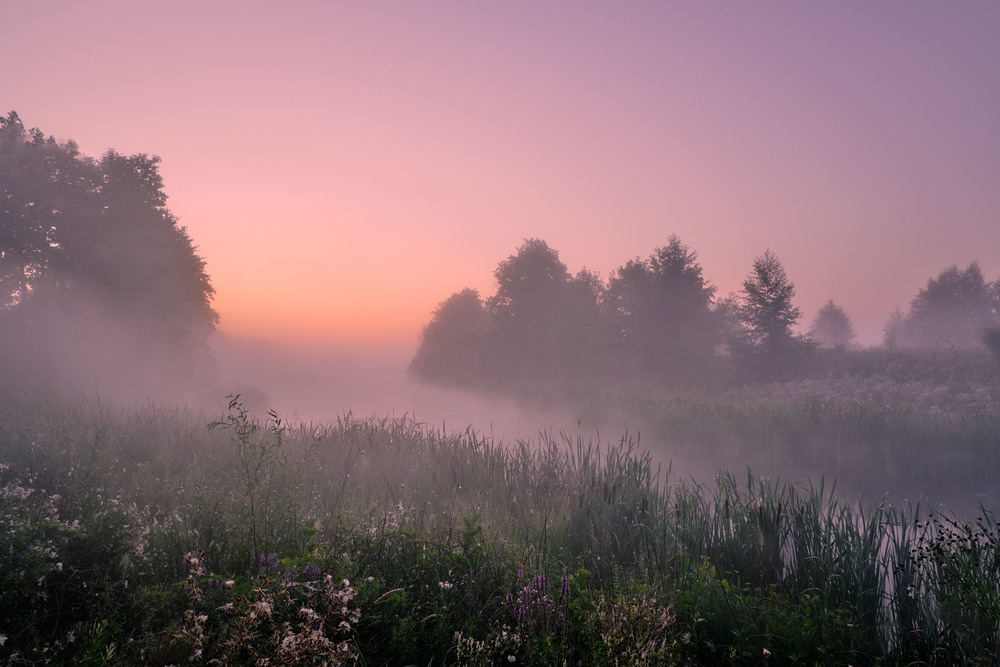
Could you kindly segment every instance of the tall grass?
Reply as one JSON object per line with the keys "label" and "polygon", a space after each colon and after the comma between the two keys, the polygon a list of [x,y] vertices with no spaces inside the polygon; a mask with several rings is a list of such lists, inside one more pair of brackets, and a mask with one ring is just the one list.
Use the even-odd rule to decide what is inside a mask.
{"label": "tall grass", "polygon": [[1000,628],[1000,535],[993,515],[986,511],[970,524],[948,515],[924,515],[918,506],[845,504],[828,485],[770,481],[752,472],[721,472],[711,484],[675,479],[628,435],[610,441],[564,432],[504,443],[474,431],[446,435],[409,418],[343,417],[330,423],[283,423],[277,415],[255,416],[234,396],[222,416],[154,406],[131,411],[95,403],[74,406],[9,402],[0,407],[0,558],[5,581],[0,600],[0,659],[15,665],[54,661],[173,664],[188,660],[226,664],[315,662],[377,664],[563,664],[800,663],[837,664],[995,662]]}
{"label": "tall grass", "polygon": [[1000,489],[993,471],[1000,467],[1000,400],[981,385],[962,395],[941,391],[939,387],[915,383],[902,388],[883,379],[855,380],[790,383],[729,391],[720,395],[666,395],[654,392],[619,389],[577,397],[577,410],[598,420],[611,418],[641,426],[647,442],[656,443],[665,454],[686,461],[726,462],[730,465],[750,465],[763,475],[791,474],[801,477],[835,476],[842,491],[867,499],[878,498],[889,491],[894,500],[915,499],[930,492],[937,495],[929,500],[947,503],[960,511],[977,511],[976,493],[993,495],[993,502],[1000,501]]}

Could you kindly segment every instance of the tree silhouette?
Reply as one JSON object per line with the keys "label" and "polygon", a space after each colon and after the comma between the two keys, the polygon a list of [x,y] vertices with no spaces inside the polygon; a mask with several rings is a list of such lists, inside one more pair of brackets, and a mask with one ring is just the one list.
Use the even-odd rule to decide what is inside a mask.
{"label": "tree silhouette", "polygon": [[422,332],[419,346],[410,366],[410,370],[424,379],[457,384],[467,384],[481,379],[480,374],[484,366],[489,338],[493,330],[493,318],[485,309],[477,290],[466,288],[440,303],[434,312],[431,321]]}
{"label": "tree silhouette", "polygon": [[601,313],[600,304],[605,288],[604,283],[599,275],[586,269],[582,269],[566,282],[556,302],[553,317],[555,325],[553,330],[556,369],[562,379],[575,381],[595,378],[607,372],[612,361],[608,347],[609,336],[606,322]]}
{"label": "tree silhouette", "polygon": [[721,339],[720,318],[712,311],[712,300],[716,289],[704,279],[696,254],[673,235],[666,246],[659,247],[645,260],[634,259],[615,270],[609,279],[602,306],[618,337],[620,350],[636,371],[668,377],[691,372],[710,358]]}
{"label": "tree silhouette", "polygon": [[976,261],[972,261],[964,271],[953,265],[940,273],[937,277],[929,280],[925,288],[921,289],[911,302],[910,309],[903,323],[902,334],[903,340],[907,345],[930,348],[943,344],[964,348],[975,347],[981,343],[984,329],[999,324],[997,313],[1000,302],[996,286],[987,282]]}
{"label": "tree silhouette", "polygon": [[0,326],[8,343],[2,361],[12,373],[18,366],[22,376],[37,375],[43,365],[64,374],[74,365],[91,358],[93,366],[86,372],[137,376],[148,370],[151,380],[164,371],[178,376],[193,371],[192,364],[205,364],[206,340],[218,318],[211,305],[213,293],[202,259],[196,254],[190,238],[167,208],[157,157],[141,154],[127,157],[110,150],[98,161],[81,154],[73,141],[60,144],[37,129],[26,130],[16,112],[0,118]]}
{"label": "tree silhouette", "polygon": [[514,254],[501,261],[494,273],[497,283],[497,292],[486,301],[487,309],[496,317],[497,327],[495,343],[492,347],[490,365],[498,375],[505,376],[507,380],[516,380],[525,375],[540,376],[556,374],[560,356],[560,313],[570,276],[566,266],[560,261],[558,253],[541,240],[533,238],[525,241]]}
{"label": "tree silhouette", "polygon": [[810,334],[821,347],[844,349],[851,343],[855,335],[851,321],[848,315],[830,299],[819,311],[814,319],[810,328]]}
{"label": "tree silhouette", "polygon": [[496,294],[488,299],[487,304],[490,310],[502,320],[517,319],[540,309],[546,309],[551,306],[552,298],[569,279],[569,272],[559,258],[558,252],[550,248],[545,241],[533,238],[525,241],[514,254],[502,261],[494,272],[498,287]]}
{"label": "tree silhouette", "polygon": [[770,355],[783,353],[794,347],[795,340],[791,329],[801,316],[801,310],[792,303],[795,292],[794,283],[787,277],[784,267],[775,254],[768,250],[754,260],[753,269],[743,283],[741,313],[751,344]]}

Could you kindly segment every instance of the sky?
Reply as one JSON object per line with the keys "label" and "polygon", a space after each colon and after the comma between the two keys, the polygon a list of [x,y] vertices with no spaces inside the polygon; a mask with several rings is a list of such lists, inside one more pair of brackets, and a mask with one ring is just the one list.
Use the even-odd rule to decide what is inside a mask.
{"label": "sky", "polygon": [[521,1],[233,2],[37,1],[5,6],[0,35],[0,113],[16,109],[24,123],[99,157],[105,150],[159,155],[170,209],[190,234],[211,275],[221,330],[235,336],[293,342],[414,346],[437,304],[467,286],[492,295],[495,267],[529,237],[544,238],[573,273],[585,267],[606,276],[630,259],[647,256],[676,233],[694,252],[720,297],[739,289],[756,256],[771,248],[795,284],[805,326],[830,298],[851,315],[861,343],[875,344],[893,307],[903,306],[940,270],[977,260],[989,281],[1000,277],[1000,9],[995,0],[802,3]]}

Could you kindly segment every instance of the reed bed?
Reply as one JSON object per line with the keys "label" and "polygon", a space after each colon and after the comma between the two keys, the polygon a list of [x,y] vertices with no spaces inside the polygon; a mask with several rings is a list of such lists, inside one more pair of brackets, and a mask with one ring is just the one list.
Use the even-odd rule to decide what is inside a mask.
{"label": "reed bed", "polygon": [[[191,410],[7,402],[0,411],[0,558],[4,580],[0,603],[0,659],[10,664],[68,663],[345,664],[910,664],[995,663],[1000,635],[1000,536],[994,515],[984,509],[970,521],[908,505],[859,505],[841,501],[832,484],[772,481],[751,472],[722,472],[709,484],[675,478],[628,434],[610,441],[580,433],[540,433],[538,438],[504,443],[474,430],[445,434],[409,418],[343,416],[330,423],[285,423],[275,414],[253,415],[234,396],[224,414],[211,416]],[[701,400],[678,403],[685,414],[727,420],[725,408]],[[778,431],[753,406],[744,406],[765,439]],[[814,405],[820,419],[839,417]]]}

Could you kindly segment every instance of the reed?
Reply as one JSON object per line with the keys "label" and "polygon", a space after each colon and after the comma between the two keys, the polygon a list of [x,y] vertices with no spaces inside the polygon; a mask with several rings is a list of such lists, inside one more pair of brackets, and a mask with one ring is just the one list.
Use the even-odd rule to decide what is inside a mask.
{"label": "reed", "polygon": [[[984,509],[970,522],[948,514],[921,515],[921,506],[847,503],[823,479],[811,484],[723,471],[711,482],[677,479],[629,434],[613,440],[566,432],[506,443],[474,430],[448,434],[404,417],[342,417],[330,423],[283,423],[275,414],[258,420],[234,396],[225,414],[213,416],[151,406],[129,411],[102,405],[6,404],[0,407],[0,555],[5,591],[0,598],[0,658],[13,665],[48,659],[121,663],[226,660],[245,634],[267,630],[268,657],[276,661],[287,650],[344,662],[493,664],[512,658],[520,663],[659,664],[694,662],[845,664],[995,661],[1000,633],[1000,536],[994,516]],[[757,420],[744,428],[760,437],[776,437],[781,413],[806,425],[838,415],[821,406],[730,406],[692,398],[671,403],[673,413],[727,420],[734,413]],[[257,615],[265,602],[276,616],[265,623]],[[314,630],[326,639],[304,644]]]}

